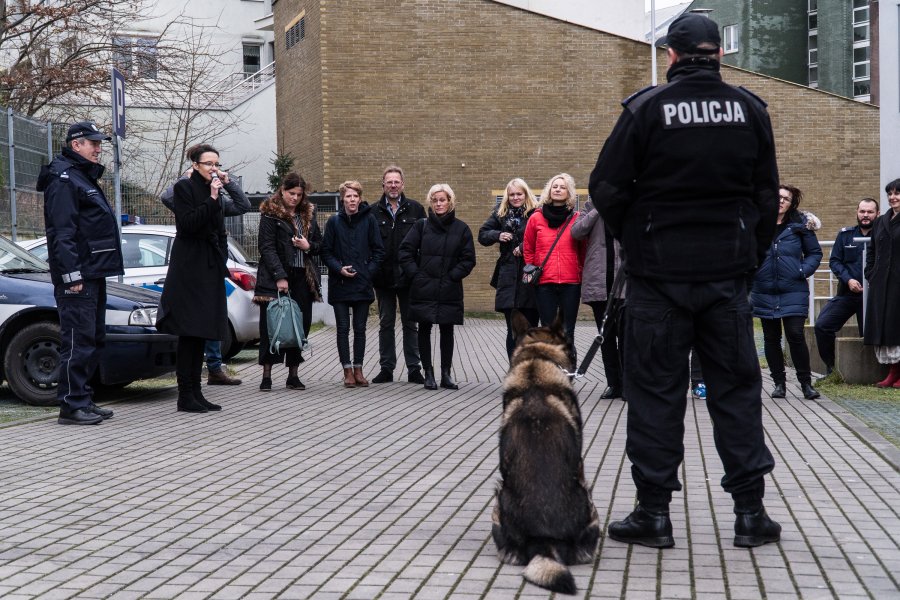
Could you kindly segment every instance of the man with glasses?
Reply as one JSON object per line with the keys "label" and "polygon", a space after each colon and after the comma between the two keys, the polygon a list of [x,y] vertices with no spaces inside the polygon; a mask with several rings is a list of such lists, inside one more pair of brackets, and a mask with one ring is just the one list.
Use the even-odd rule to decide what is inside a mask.
{"label": "man with glasses", "polygon": [[830,255],[829,266],[839,281],[837,294],[827,302],[816,319],[814,328],[818,352],[826,367],[826,376],[833,372],[835,361],[835,336],[852,316],[856,315],[860,336],[862,336],[863,282],[862,245],[853,241],[857,237],[868,237],[875,220],[879,214],[879,204],[874,198],[863,198],[858,204],[856,213],[858,225],[845,227],[838,233]]}
{"label": "man with glasses", "polygon": [[773,458],[766,446],[762,423],[761,374],[755,346],[746,284],[764,256],[775,233],[779,182],[773,133],[764,102],[746,90],[726,84],[720,74],[721,42],[717,23],[704,16],[688,13],[673,21],[662,43],[667,44],[668,83],[638,92],[623,103],[625,107],[600,154],[589,184],[592,201],[624,249],[628,274],[627,313],[624,346],[624,395],[628,399],[627,448],[639,503],[629,516],[608,526],[610,539],[662,548],[675,545],[669,511],[672,493],[682,489],[677,473],[683,461],[688,355],[692,344],[699,354],[708,391],[706,406],[712,420],[716,447],[724,467],[723,487],[734,499],[734,545],[747,548],[780,540],[781,527],[769,518],[763,506],[764,478],[775,467]]}
{"label": "man with glasses", "polygon": [[[218,174],[224,186],[220,191],[220,200],[225,217],[238,216],[242,215],[250,209],[250,202],[238,183],[236,179],[230,177],[228,173],[220,170]],[[207,340],[204,349],[208,375],[207,385],[240,385],[243,380],[229,376],[224,368],[221,348],[222,344],[220,340]],[[174,213],[174,188],[177,181],[189,178],[193,171],[191,166],[160,195],[160,199],[167,208]],[[220,168],[221,164],[211,164],[206,166]]]}
{"label": "man with glasses", "polygon": [[98,407],[92,402],[93,391],[89,383],[97,370],[100,348],[104,345],[106,309],[106,278],[124,274],[120,237],[115,215],[98,183],[105,169],[99,162],[102,142],[112,138],[99,131],[95,123],[86,121],[73,124],[68,130],[64,149],[50,164],[42,167],[36,189],[44,192],[44,212],[49,264],[59,316],[61,341],[57,396],[60,406],[58,423],[68,425],[91,425],[113,416],[113,411]]}
{"label": "man with glasses", "polygon": [[399,246],[415,222],[425,217],[425,211],[419,203],[405,196],[403,170],[394,164],[384,170],[382,180],[383,194],[373,211],[380,230],[385,250],[385,258],[374,280],[374,284],[379,314],[379,352],[380,372],[372,379],[372,383],[385,383],[393,381],[393,373],[397,362],[395,334],[396,308],[399,303],[402,326],[403,350],[410,383],[424,384],[417,340],[418,330],[416,322],[409,318],[409,283],[403,273],[398,260]]}

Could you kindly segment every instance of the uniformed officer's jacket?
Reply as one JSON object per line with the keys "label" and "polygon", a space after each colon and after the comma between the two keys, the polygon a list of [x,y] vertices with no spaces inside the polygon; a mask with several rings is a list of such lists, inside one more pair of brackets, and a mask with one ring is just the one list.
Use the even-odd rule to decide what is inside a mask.
{"label": "uniformed officer's jacket", "polygon": [[53,284],[71,285],[86,279],[97,279],[124,274],[119,233],[114,213],[97,182],[105,170],[102,165],[87,160],[66,147],[50,164],[43,166],[38,179],[37,190],[45,192],[44,214],[47,238],[48,258]]}
{"label": "uniformed officer's jacket", "polygon": [[863,278],[862,245],[853,241],[853,237],[867,237],[860,230],[859,226],[850,226],[841,229],[836,238],[831,253],[829,261],[829,267],[839,280],[838,295],[858,296],[862,293],[852,292],[849,287],[849,280],[854,279],[862,284]]}
{"label": "uniformed officer's jacket", "polygon": [[755,269],[763,257],[774,234],[778,203],[778,176],[773,135],[764,102],[746,90],[723,83],[715,60],[680,61],[668,71],[669,83],[639,92],[624,102],[625,109],[603,147],[589,182],[592,200],[614,235],[623,242],[628,274],[666,281],[714,281],[739,277]]}

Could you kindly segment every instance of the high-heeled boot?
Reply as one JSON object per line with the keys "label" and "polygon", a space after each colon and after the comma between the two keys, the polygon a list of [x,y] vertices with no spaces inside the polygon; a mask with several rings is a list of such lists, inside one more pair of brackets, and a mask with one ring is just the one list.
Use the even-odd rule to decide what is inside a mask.
{"label": "high-heeled boot", "polygon": [[432,368],[426,367],[423,369],[424,373],[424,388],[430,390],[436,390],[438,387],[434,375],[434,369]]}
{"label": "high-heeled boot", "polygon": [[451,367],[441,367],[441,380],[440,387],[453,390],[458,390],[459,388],[458,384],[453,380],[451,373]]}
{"label": "high-heeled boot", "polygon": [[193,394],[191,382],[178,378],[178,389],[177,410],[184,412],[204,413],[208,412],[206,408],[196,400]]}
{"label": "high-heeled boot", "polygon": [[900,383],[900,362],[891,365],[890,369],[887,376],[884,380],[877,382],[875,385],[880,388],[899,387],[895,384]]}

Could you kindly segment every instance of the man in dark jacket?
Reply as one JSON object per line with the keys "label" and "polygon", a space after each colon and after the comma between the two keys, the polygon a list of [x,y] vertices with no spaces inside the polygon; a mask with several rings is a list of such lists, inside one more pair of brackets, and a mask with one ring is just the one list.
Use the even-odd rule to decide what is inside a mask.
{"label": "man in dark jacket", "polygon": [[419,203],[406,197],[403,192],[404,182],[402,169],[394,164],[386,168],[382,176],[383,195],[374,208],[373,212],[380,231],[385,250],[385,258],[374,282],[379,314],[379,354],[380,372],[372,379],[372,383],[384,383],[393,381],[393,372],[397,363],[395,333],[396,309],[399,302],[403,336],[403,350],[408,372],[408,382],[424,384],[417,340],[417,323],[409,317],[409,282],[404,275],[398,260],[399,246],[415,222],[425,217],[425,211]]}
{"label": "man in dark jacket", "polygon": [[857,226],[844,227],[838,234],[830,255],[829,266],[839,281],[837,294],[823,307],[816,320],[814,327],[818,352],[826,367],[826,376],[832,372],[835,364],[835,340],[838,333],[851,316],[856,315],[860,336],[862,336],[863,284],[862,245],[852,241],[858,237],[868,237],[875,220],[879,214],[879,204],[874,198],[864,198],[857,205]]}
{"label": "man in dark jacket", "polygon": [[[249,200],[236,179],[230,177],[226,171],[218,171],[223,187],[220,193],[223,212],[225,217],[244,215],[251,207]],[[222,360],[221,340],[207,340],[204,347],[208,376],[207,385],[238,385],[242,383],[241,379],[230,377],[223,367]],[[180,178],[166,189],[160,196],[161,201],[171,212],[175,211],[174,188],[177,181],[189,178],[194,168],[188,168]]]}
{"label": "man in dark jacket", "polygon": [[628,297],[624,352],[624,394],[628,401],[627,450],[640,503],[625,520],[612,523],[608,529],[611,539],[655,547],[674,546],[669,510],[672,492],[682,489],[677,472],[682,461],[688,354],[693,343],[701,361],[708,392],[706,405],[714,425],[716,446],[724,466],[723,488],[735,498],[735,546],[755,546],[779,540],[781,527],[768,517],[763,506],[764,476],[775,467],[764,441],[761,402],[761,377],[747,296],[747,281],[768,248],[775,229],[779,183],[772,129],[763,101],[744,89],[724,84],[719,73],[721,50],[717,23],[703,16],[688,13],[673,21],[663,42],[668,44],[668,83],[633,95],[623,103],[625,108],[601,152],[589,183],[594,205],[623,246],[628,276]]}
{"label": "man in dark jacket", "polygon": [[96,424],[114,415],[111,410],[99,408],[93,402],[89,382],[97,369],[100,349],[104,344],[106,307],[106,277],[124,274],[119,231],[115,214],[97,183],[105,169],[99,162],[102,141],[112,139],[99,131],[93,122],[77,122],[68,129],[65,148],[40,173],[37,189],[44,192],[45,201],[44,212],[49,263],[59,315],[61,340],[60,367],[57,395],[60,405],[58,423],[79,425]]}

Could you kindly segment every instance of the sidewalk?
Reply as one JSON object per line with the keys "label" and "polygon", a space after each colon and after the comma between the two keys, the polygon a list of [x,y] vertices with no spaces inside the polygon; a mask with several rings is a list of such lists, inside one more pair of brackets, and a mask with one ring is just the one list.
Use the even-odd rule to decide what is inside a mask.
{"label": "sidewalk", "polygon": [[[204,388],[223,412],[197,415],[176,412],[174,388],[147,399],[114,403],[115,418],[97,427],[60,427],[51,419],[0,428],[0,598],[392,598],[549,598],[550,594],[521,580],[521,568],[499,564],[490,535],[502,377],[506,364],[503,321],[471,320],[456,330],[456,374],[461,390],[428,392],[404,381],[358,389],[343,389],[332,328],[313,335],[313,354],[299,372],[307,391],[285,390],[286,369],[276,369],[272,393],[257,391],[260,368],[251,362],[240,366],[241,386]],[[732,503],[718,484],[722,474],[703,401],[687,402],[683,488],[671,507],[677,547],[662,551],[602,539],[594,563],[572,568],[581,598],[900,598],[900,452],[830,401],[804,402],[796,385],[789,385],[787,400],[763,400],[767,440],[778,464],[767,485],[766,509],[784,528],[782,543],[748,550],[732,547]],[[631,511],[635,497],[625,446],[626,403],[600,400],[599,356],[588,377],[578,382],[585,425],[585,466],[603,526]],[[371,377],[377,372],[377,327],[370,321],[365,372]],[[590,327],[578,327],[578,345],[583,353],[592,339]]]}

